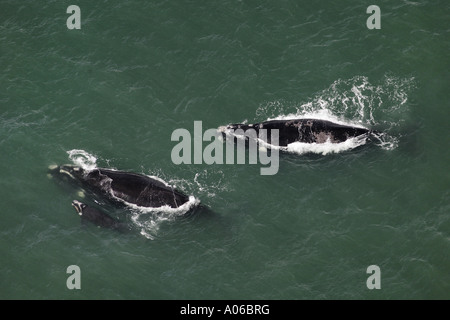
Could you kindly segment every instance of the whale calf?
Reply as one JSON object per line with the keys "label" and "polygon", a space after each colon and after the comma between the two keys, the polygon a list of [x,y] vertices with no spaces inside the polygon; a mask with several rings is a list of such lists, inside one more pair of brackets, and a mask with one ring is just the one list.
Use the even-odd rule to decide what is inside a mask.
{"label": "whale calf", "polygon": [[120,231],[126,231],[127,229],[126,225],[113,218],[107,214],[99,210],[89,206],[77,200],[73,200],[72,205],[81,217],[82,221],[88,221],[100,227],[119,230]]}
{"label": "whale calf", "polygon": [[81,167],[72,165],[63,165],[59,166],[53,166],[49,168],[51,173],[63,176],[75,181],[85,187],[91,190],[95,193],[99,193],[114,201],[119,200],[142,207],[157,207],[168,206],[173,208],[177,208],[189,201],[189,197],[177,190],[160,181],[147,176],[131,172],[122,171],[100,168],[96,168],[92,170],[86,170]]}
{"label": "whale calf", "polygon": [[230,124],[226,126],[219,127],[219,131],[225,133],[230,130],[234,130],[241,129],[245,131],[253,128],[258,136],[261,129],[267,129],[267,143],[271,143],[270,138],[272,135],[270,131],[274,129],[278,129],[279,141],[278,146],[286,146],[291,143],[295,142],[310,143],[324,143],[328,142],[335,143],[340,143],[345,141],[350,138],[359,137],[367,139],[372,131],[366,128],[340,124],[325,120],[308,118],[306,119],[272,120],[251,124]]}

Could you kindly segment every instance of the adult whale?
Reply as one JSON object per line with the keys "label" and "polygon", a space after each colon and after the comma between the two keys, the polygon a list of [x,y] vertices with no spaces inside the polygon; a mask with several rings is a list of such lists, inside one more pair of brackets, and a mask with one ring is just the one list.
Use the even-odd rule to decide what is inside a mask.
{"label": "adult whale", "polygon": [[68,165],[50,167],[51,173],[64,176],[76,181],[85,187],[96,193],[100,193],[113,201],[121,200],[142,207],[157,207],[168,206],[173,208],[177,208],[189,201],[189,197],[168,185],[160,181],[147,176],[130,172],[114,170],[102,168],[96,168],[92,170],[85,170],[78,166]]}
{"label": "adult whale", "polygon": [[262,128],[267,130],[267,142],[271,143],[270,138],[272,137],[271,130],[278,129],[279,141],[278,146],[286,146],[291,143],[295,142],[312,143],[324,143],[328,141],[332,143],[338,143],[343,142],[350,138],[357,138],[367,139],[373,131],[366,128],[340,124],[325,120],[306,118],[306,119],[272,120],[251,124],[229,124],[228,126],[220,127],[219,130],[225,133],[229,130],[234,130],[241,129],[246,132],[249,129],[254,129],[260,138],[259,132]]}
{"label": "adult whale", "polygon": [[108,228],[117,230],[123,232],[128,230],[126,224],[122,223],[103,212],[87,205],[86,204],[76,200],[73,200],[72,205],[80,216],[83,222],[88,221],[100,227]]}

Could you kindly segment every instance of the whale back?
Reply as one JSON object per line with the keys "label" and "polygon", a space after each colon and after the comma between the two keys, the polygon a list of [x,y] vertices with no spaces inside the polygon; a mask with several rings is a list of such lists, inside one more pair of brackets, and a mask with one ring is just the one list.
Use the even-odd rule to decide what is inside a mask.
{"label": "whale back", "polygon": [[293,119],[291,120],[271,120],[253,124],[232,124],[225,127],[228,129],[241,129],[245,131],[249,129],[253,129],[258,133],[263,129],[267,130],[266,134],[268,143],[271,143],[271,139],[272,135],[271,130],[278,130],[279,139],[278,144],[280,146],[286,146],[291,143],[297,142],[308,143],[324,143],[328,142],[335,143],[345,142],[347,139],[363,135],[368,135],[369,130],[365,128],[340,124],[325,120],[315,119]]}
{"label": "whale back", "polygon": [[101,211],[91,207],[87,206],[83,209],[81,216],[81,219],[85,220],[83,221],[88,221],[96,225],[101,227],[113,229],[117,227],[118,225],[118,221],[117,221],[113,218],[107,214]]}
{"label": "whale back", "polygon": [[94,224],[99,227],[107,228],[111,229],[115,229],[122,232],[127,230],[126,225],[115,219],[104,212],[95,208],[91,207],[84,203],[74,200],[72,203],[72,205],[80,216],[82,223],[90,222]]}
{"label": "whale back", "polygon": [[100,168],[92,171],[86,177],[86,182],[91,185],[101,189],[106,192],[108,192],[115,197],[138,206],[147,207],[159,207],[167,205],[171,207],[175,208],[180,206],[189,200],[187,196],[157,180],[144,175],[134,173]]}

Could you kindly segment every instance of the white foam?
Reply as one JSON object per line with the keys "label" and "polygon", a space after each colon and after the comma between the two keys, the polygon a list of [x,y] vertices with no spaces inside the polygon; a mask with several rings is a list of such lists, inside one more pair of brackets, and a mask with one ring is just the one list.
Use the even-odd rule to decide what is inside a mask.
{"label": "white foam", "polygon": [[189,201],[177,208],[173,208],[167,205],[165,206],[154,208],[146,208],[137,206],[123,201],[125,203],[132,209],[133,214],[131,218],[135,226],[140,229],[140,234],[148,239],[153,240],[157,235],[159,229],[162,223],[166,221],[172,221],[178,217],[183,215],[196,206],[201,202],[198,199],[190,195]]}
{"label": "white foam", "polygon": [[151,175],[145,175],[152,179],[156,180],[164,184],[165,186],[173,188],[174,187],[167,182],[159,177]]}
{"label": "white foam", "polygon": [[366,144],[366,136],[350,138],[343,142],[339,143],[332,143],[329,139],[324,143],[309,143],[295,142],[288,145],[285,150],[292,153],[301,154],[312,153],[325,155],[334,153],[338,153],[353,149],[362,145]]}
{"label": "white foam", "polygon": [[166,205],[159,207],[144,207],[136,205],[137,204],[130,203],[119,198],[112,196],[116,199],[122,202],[129,207],[135,212],[142,213],[161,213],[170,216],[184,215],[186,213],[191,209],[200,203],[200,200],[193,196],[189,196],[189,200],[177,208],[173,208],[168,205]]}
{"label": "white foam", "polygon": [[333,114],[327,109],[320,109],[315,111],[298,111],[298,112],[285,115],[280,115],[273,118],[269,118],[264,121],[276,120],[280,120],[305,119],[311,118],[313,119],[324,120],[343,125],[365,128],[361,122],[357,121],[353,121],[345,119],[342,119]]}
{"label": "white foam", "polygon": [[380,134],[374,134],[373,137],[376,141],[375,143],[384,150],[392,150],[398,147],[399,138],[383,133]]}
{"label": "white foam", "polygon": [[69,158],[74,164],[79,166],[85,170],[90,171],[96,168],[97,157],[83,150],[79,149],[72,149],[74,150],[67,151]]}
{"label": "white foam", "polygon": [[[191,188],[193,187],[201,194],[206,198],[210,199],[215,197],[219,194],[230,191],[228,188],[228,179],[226,179],[224,174],[222,170],[218,170],[217,167],[210,167],[207,169],[205,169],[196,173],[193,180],[194,183]],[[214,180],[214,183],[209,182]]]}

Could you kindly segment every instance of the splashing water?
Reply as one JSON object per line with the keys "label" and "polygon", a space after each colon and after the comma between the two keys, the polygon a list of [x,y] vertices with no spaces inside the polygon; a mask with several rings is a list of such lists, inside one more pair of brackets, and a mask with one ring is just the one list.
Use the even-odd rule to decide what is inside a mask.
{"label": "splashing water", "polygon": [[198,199],[191,195],[188,202],[177,208],[174,208],[167,206],[156,208],[147,208],[139,207],[133,204],[126,203],[131,209],[132,214],[131,219],[134,225],[140,230],[140,234],[148,239],[153,240],[157,237],[158,232],[162,223],[173,221],[178,217],[182,216],[200,203]]}
{"label": "splashing water", "polygon": [[[341,124],[368,128],[373,127],[379,128],[383,133],[375,136],[375,143],[384,150],[394,150],[398,145],[399,137],[389,133],[393,128],[401,126],[405,122],[408,109],[408,93],[415,85],[414,77],[402,79],[391,75],[385,75],[379,84],[373,84],[364,76],[358,76],[345,80],[339,79],[335,81],[327,88],[314,95],[308,102],[300,104],[281,101],[272,101],[260,106],[256,111],[256,115],[259,121],[274,120],[284,120],[296,118],[313,118],[330,121]],[[348,150],[364,144],[360,139],[350,139],[343,143],[318,145],[314,144],[295,143],[287,148],[291,152],[302,154],[309,152],[324,154]]]}
{"label": "splashing water", "polygon": [[333,143],[330,141],[323,143],[309,143],[295,142],[290,144],[286,147],[286,151],[293,153],[301,154],[308,153],[313,153],[325,155],[335,153],[343,152],[357,147],[365,144],[367,139],[358,137],[354,137],[340,143]]}
{"label": "splashing water", "polygon": [[74,150],[67,151],[69,158],[75,165],[79,166],[85,170],[90,171],[96,168],[97,157],[83,150],[79,149],[72,149]]}

